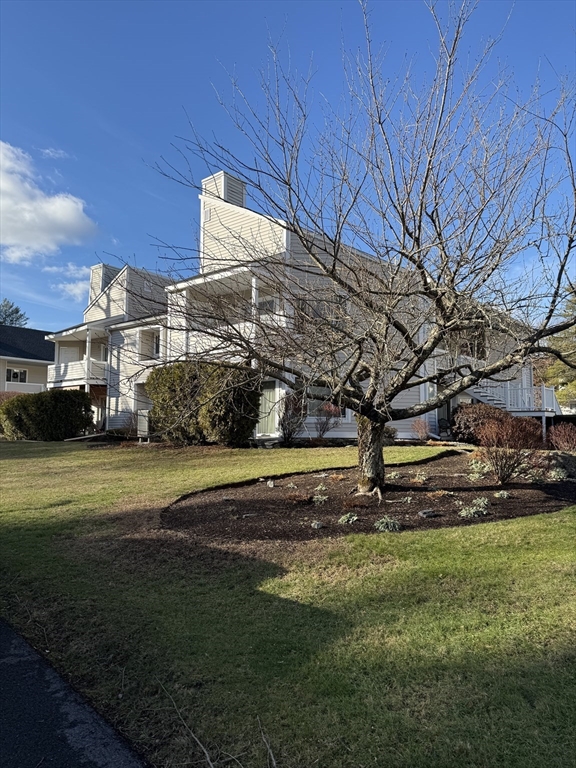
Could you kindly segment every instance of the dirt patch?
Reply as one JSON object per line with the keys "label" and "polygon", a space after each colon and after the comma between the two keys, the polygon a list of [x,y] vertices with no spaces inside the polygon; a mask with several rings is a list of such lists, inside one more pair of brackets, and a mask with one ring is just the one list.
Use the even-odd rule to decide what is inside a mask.
{"label": "dirt patch", "polygon": [[[406,465],[389,470],[387,491],[381,504],[376,497],[354,496],[357,479],[356,469],[297,474],[276,479],[262,478],[258,481],[234,487],[197,493],[172,505],[160,514],[160,524],[163,529],[181,532],[205,542],[303,541],[337,537],[353,533],[375,533],[375,522],[386,516],[400,524],[404,531],[473,524],[556,511],[576,501],[576,483],[569,481],[535,483],[523,480],[508,484],[504,489],[490,478],[470,479],[469,455],[461,454],[442,458],[422,465]],[[479,498],[487,499],[486,514],[480,517],[462,518],[459,513]],[[350,523],[338,522],[345,515],[357,518]],[[509,496],[495,496],[504,490]]]}

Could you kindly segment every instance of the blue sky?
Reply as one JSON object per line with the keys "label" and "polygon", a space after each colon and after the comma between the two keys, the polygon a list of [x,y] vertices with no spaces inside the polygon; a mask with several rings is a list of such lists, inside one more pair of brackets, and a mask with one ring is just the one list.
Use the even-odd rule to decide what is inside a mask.
{"label": "blue sky", "polygon": [[[279,44],[295,68],[305,71],[313,60],[315,91],[335,100],[341,90],[342,49],[353,52],[362,44],[362,22],[356,0],[217,0],[207,1],[134,0],[2,1],[0,5],[2,44],[1,56],[2,232],[1,295],[15,302],[29,315],[31,327],[54,330],[80,322],[86,299],[87,267],[99,261],[124,261],[150,269],[163,266],[153,239],[193,248],[196,242],[198,207],[197,194],[161,177],[152,167],[163,155],[177,161],[170,142],[187,132],[186,112],[202,136],[216,136],[232,149],[242,146],[215,96],[215,88],[226,97],[230,92],[228,73],[234,72],[251,98],[258,99],[258,72],[266,64],[269,40]],[[482,0],[470,26],[467,44],[473,53],[485,38],[503,33],[497,57],[513,69],[520,88],[527,91],[538,76],[552,88],[558,73],[575,73],[576,3],[571,0]],[[385,46],[391,71],[409,56],[418,75],[430,69],[435,33],[429,14],[421,0],[381,0],[372,3],[374,39]],[[207,173],[200,161],[193,161],[193,172],[199,180]]]}

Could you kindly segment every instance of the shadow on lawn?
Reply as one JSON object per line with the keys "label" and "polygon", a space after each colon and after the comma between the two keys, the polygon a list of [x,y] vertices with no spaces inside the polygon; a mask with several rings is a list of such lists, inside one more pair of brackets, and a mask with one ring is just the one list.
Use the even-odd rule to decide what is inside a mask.
{"label": "shadow on lawn", "polygon": [[[341,614],[264,592],[266,581],[282,578],[286,569],[271,559],[200,543],[179,533],[158,529],[152,511],[133,511],[104,518],[118,526],[114,533],[90,519],[91,531],[65,533],[45,521],[42,547],[33,554],[47,559],[44,583],[12,586],[26,595],[27,607],[17,623],[35,633],[30,616],[42,626],[41,643],[48,641],[52,657],[157,766],[191,761],[194,747],[166,694],[171,695],[184,717],[215,755],[217,745],[230,750],[249,743],[242,761],[246,768],[265,763],[255,757],[259,741],[257,717],[261,717],[282,765],[307,766],[314,764],[352,768],[368,764],[399,768],[446,768],[450,766],[505,768],[569,768],[573,765],[574,653],[541,637],[532,643],[513,622],[508,628],[519,641],[506,652],[479,645],[471,632],[468,649],[452,658],[441,649],[442,638],[429,638],[432,645],[418,652],[395,642],[407,626],[419,616],[425,603],[428,613],[451,614],[456,632],[460,626],[459,608],[445,591],[407,573],[368,593],[365,603],[348,612],[344,599]],[[373,632],[375,644],[363,644],[362,636]],[[20,609],[12,601],[13,620]]]}

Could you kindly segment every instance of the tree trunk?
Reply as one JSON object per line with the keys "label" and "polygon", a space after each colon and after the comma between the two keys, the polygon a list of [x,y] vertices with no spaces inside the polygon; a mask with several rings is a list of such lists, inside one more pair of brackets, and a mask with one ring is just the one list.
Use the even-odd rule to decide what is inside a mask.
{"label": "tree trunk", "polygon": [[380,423],[376,423],[365,417],[357,416],[358,428],[358,445],[359,473],[358,492],[367,493],[377,490],[383,492],[385,483],[385,470],[383,452],[384,433],[385,425]]}

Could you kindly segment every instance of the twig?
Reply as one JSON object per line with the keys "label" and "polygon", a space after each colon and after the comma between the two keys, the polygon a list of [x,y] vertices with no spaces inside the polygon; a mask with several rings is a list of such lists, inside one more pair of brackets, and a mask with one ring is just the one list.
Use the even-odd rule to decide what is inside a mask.
{"label": "twig", "polygon": [[268,763],[269,768],[277,768],[277,764],[269,742],[264,731],[260,718],[257,718],[261,734],[262,739],[267,749]]}
{"label": "twig", "polygon": [[162,689],[170,700],[177,714],[179,719],[196,744],[199,746],[203,753],[206,763],[209,768],[217,768],[212,761],[209,753],[205,747],[184,719],[174,699],[159,679],[158,682]]}

